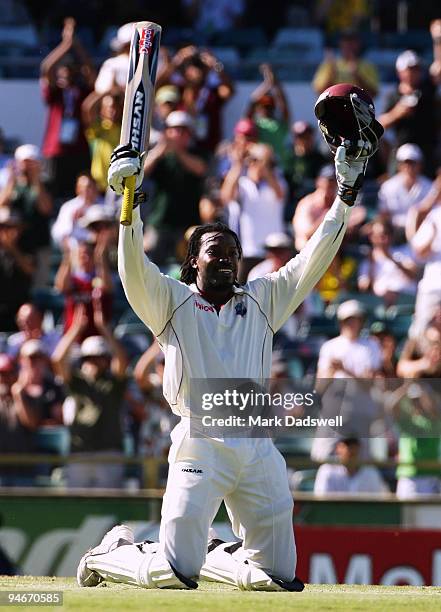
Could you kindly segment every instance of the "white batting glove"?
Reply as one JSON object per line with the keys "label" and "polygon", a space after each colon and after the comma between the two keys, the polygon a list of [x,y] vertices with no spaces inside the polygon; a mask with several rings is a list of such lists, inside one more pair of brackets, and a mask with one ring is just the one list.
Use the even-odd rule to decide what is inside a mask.
{"label": "white batting glove", "polygon": [[357,197],[358,192],[363,183],[365,173],[367,166],[368,159],[357,160],[346,156],[347,152],[345,146],[338,146],[335,156],[335,161],[336,177],[338,185],[338,195],[343,202],[352,207]]}
{"label": "white batting glove", "polygon": [[124,190],[124,179],[130,176],[136,175],[136,189],[139,189],[142,183],[144,174],[143,165],[144,156],[137,151],[133,149],[128,145],[121,145],[116,147],[111,156],[110,164],[108,172],[108,184],[118,195],[122,195]]}

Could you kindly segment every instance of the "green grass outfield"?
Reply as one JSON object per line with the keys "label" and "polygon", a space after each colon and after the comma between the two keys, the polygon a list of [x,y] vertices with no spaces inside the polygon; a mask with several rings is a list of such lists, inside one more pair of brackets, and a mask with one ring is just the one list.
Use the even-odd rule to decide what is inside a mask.
{"label": "green grass outfield", "polygon": [[[204,582],[194,591],[174,591],[144,590],[133,587],[108,583],[94,588],[77,588],[74,578],[8,577],[0,577],[0,591],[64,591],[64,610],[78,610],[86,612],[138,610],[147,611],[200,612],[204,611],[221,612],[236,610],[243,612],[281,612],[290,610],[313,611],[386,611],[408,610],[429,612],[441,609],[441,587],[395,587],[344,585],[308,585],[302,593],[292,593],[242,592],[226,585]],[[10,608],[31,610],[56,610],[60,607],[34,606],[6,606]]]}

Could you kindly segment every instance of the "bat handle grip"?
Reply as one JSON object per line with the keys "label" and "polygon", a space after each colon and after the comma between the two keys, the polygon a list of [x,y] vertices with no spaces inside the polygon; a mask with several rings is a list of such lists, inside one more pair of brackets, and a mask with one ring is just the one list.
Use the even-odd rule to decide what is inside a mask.
{"label": "bat handle grip", "polygon": [[132,215],[136,182],[136,178],[133,174],[133,176],[126,177],[124,184],[124,190],[121,211],[120,219],[120,223],[125,226],[130,226],[132,222]]}

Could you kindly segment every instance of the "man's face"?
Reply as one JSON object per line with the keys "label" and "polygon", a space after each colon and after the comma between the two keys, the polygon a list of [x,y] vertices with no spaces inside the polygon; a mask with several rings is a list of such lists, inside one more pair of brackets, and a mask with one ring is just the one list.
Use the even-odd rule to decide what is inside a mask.
{"label": "man's face", "polygon": [[371,242],[374,247],[381,248],[389,248],[391,244],[391,237],[385,227],[381,224],[378,223],[373,225],[370,237]]}
{"label": "man's face", "polygon": [[359,456],[359,444],[355,442],[349,443],[343,442],[339,442],[336,447],[336,453],[341,463],[344,464],[350,463],[357,460]]}
{"label": "man's face", "polygon": [[188,148],[191,142],[191,134],[190,130],[186,127],[182,126],[177,126],[175,127],[167,127],[165,131],[166,138],[173,143],[180,149],[184,149]]}
{"label": "man's face", "polygon": [[95,181],[86,175],[82,175],[78,177],[76,185],[76,192],[77,196],[84,198],[88,202],[94,202],[97,198],[97,189]]}
{"label": "man's face", "polygon": [[28,331],[36,329],[40,329],[42,324],[42,315],[33,305],[29,304],[23,304],[20,308],[17,314],[17,319],[16,319],[19,329],[26,331]]}
{"label": "man's face", "polygon": [[345,319],[341,322],[341,329],[342,331],[346,330],[351,332],[354,337],[358,337],[360,334],[363,327],[364,322],[364,318],[357,316],[352,316]]}
{"label": "man's face", "polygon": [[202,236],[199,254],[191,264],[197,269],[199,287],[209,289],[226,289],[231,288],[236,280],[239,260],[239,253],[234,239],[232,235],[221,233],[207,233]]}

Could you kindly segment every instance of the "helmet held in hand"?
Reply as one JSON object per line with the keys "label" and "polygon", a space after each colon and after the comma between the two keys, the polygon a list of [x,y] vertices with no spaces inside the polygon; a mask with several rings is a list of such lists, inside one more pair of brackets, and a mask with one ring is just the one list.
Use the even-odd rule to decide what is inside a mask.
{"label": "helmet held in hand", "polygon": [[363,89],[348,83],[340,83],[326,89],[317,100],[315,107],[315,114],[318,120],[318,124],[324,138],[334,155],[337,149],[341,145],[345,146],[348,159],[368,159],[377,151],[380,139],[384,132],[382,125],[375,118],[375,107],[370,95]]}

